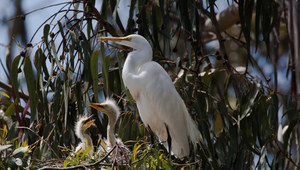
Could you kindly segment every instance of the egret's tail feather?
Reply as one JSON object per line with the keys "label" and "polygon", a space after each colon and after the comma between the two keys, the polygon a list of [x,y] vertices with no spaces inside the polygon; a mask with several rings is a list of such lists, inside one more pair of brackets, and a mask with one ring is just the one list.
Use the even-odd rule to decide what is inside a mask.
{"label": "egret's tail feather", "polygon": [[189,138],[190,140],[193,144],[195,147],[200,141],[204,141],[203,140],[202,136],[195,122],[191,117],[189,114],[186,116],[188,131]]}

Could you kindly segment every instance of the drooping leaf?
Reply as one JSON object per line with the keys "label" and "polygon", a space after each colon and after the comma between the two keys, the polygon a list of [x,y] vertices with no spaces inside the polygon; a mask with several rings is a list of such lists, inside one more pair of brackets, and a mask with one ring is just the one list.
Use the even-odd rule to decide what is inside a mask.
{"label": "drooping leaf", "polygon": [[47,23],[44,27],[43,34],[44,44],[45,42],[46,46],[48,49],[50,51],[48,39],[48,37],[50,29],[50,25],[48,24]]}
{"label": "drooping leaf", "polygon": [[5,150],[13,146],[11,145],[0,145],[0,152]]}
{"label": "drooping leaf", "polygon": [[92,79],[93,81],[93,85],[94,97],[97,103],[98,101],[98,59],[100,51],[98,50],[97,50],[93,52],[91,58],[91,63],[90,61],[91,67],[90,67]]}
{"label": "drooping leaf", "polygon": [[18,74],[19,68],[18,68],[21,57],[19,54],[13,61],[12,66],[11,76],[13,88],[14,88],[14,92],[16,96],[16,99],[19,99],[19,95],[18,91],[19,87],[18,78]]}
{"label": "drooping leaf", "polygon": [[106,56],[102,56],[102,73],[104,85],[104,91],[106,95],[106,96],[110,96],[111,92],[109,84],[109,70],[110,56],[108,55]]}
{"label": "drooping leaf", "polygon": [[17,105],[18,101],[17,99],[16,101],[15,101],[9,105],[9,106],[5,112],[5,116],[10,117],[8,116],[12,116],[15,112],[15,106]]}
{"label": "drooping leaf", "polygon": [[13,156],[18,157],[18,154],[25,154],[28,150],[29,146],[24,146],[26,147],[20,147],[14,150],[12,154]]}
{"label": "drooping leaf", "polygon": [[255,100],[258,95],[261,85],[259,83],[255,82],[252,86],[250,91],[249,94],[248,100],[245,106],[245,108],[242,113],[239,119],[240,120],[242,120],[244,117],[249,116],[251,109],[254,104]]}
{"label": "drooping leaf", "polygon": [[24,62],[24,72],[26,80],[27,87],[29,95],[30,101],[31,116],[31,120],[35,120],[36,116],[37,101],[36,86],[36,80],[35,82],[32,66],[31,61],[29,57],[26,57]]}
{"label": "drooping leaf", "polygon": [[7,98],[11,98],[4,92],[0,92],[0,94],[6,97]]}

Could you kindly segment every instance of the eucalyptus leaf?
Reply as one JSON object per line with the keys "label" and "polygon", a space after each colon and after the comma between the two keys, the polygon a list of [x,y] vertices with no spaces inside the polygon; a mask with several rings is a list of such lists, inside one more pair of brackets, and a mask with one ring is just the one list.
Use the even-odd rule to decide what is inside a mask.
{"label": "eucalyptus leaf", "polygon": [[17,155],[21,154],[25,154],[28,150],[29,146],[24,146],[26,147],[20,147],[14,150],[12,154],[13,156],[17,157]]}
{"label": "eucalyptus leaf", "polygon": [[13,146],[11,145],[0,145],[0,152],[6,150],[11,147]]}
{"label": "eucalyptus leaf", "polygon": [[246,106],[242,113],[240,118],[238,119],[241,120],[245,117],[250,115],[252,106],[254,105],[255,100],[257,97],[260,90],[261,85],[259,83],[255,82],[252,86],[250,90],[248,99],[249,99],[247,103],[246,102]]}
{"label": "eucalyptus leaf", "polygon": [[26,80],[27,87],[29,94],[30,102],[31,116],[31,120],[35,120],[36,116],[37,101],[36,86],[36,80],[35,82],[33,71],[31,62],[29,57],[26,57],[25,59],[24,68],[24,72]]}
{"label": "eucalyptus leaf", "polygon": [[18,105],[15,105],[19,102],[15,101],[14,103],[11,103],[5,112],[5,116],[9,117],[13,115],[15,112],[15,107]]}
{"label": "eucalyptus leaf", "polygon": [[97,103],[98,101],[98,59],[100,51],[98,50],[97,50],[92,53],[91,60],[90,65],[91,63],[90,71],[91,69],[91,74],[93,82],[93,86],[94,96]]}

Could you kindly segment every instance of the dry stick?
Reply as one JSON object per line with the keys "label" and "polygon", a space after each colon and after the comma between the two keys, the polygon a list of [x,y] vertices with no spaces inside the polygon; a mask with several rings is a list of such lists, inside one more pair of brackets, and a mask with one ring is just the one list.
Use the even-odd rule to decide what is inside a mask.
{"label": "dry stick", "polygon": [[116,161],[117,157],[116,159],[119,147],[118,145],[114,145],[116,146],[116,153],[115,151],[116,154],[114,156],[113,162],[111,166],[111,169],[115,169],[114,168]]}
{"label": "dry stick", "polygon": [[80,169],[85,169],[89,167],[92,167],[98,165],[107,166],[111,166],[111,164],[107,164],[103,163],[101,165],[101,162],[105,160],[115,149],[117,146],[116,144],[103,158],[95,162],[95,163],[83,165],[79,165],[70,167],[63,168],[59,168],[45,167],[37,169],[39,170],[53,170],[60,169],[65,170]]}

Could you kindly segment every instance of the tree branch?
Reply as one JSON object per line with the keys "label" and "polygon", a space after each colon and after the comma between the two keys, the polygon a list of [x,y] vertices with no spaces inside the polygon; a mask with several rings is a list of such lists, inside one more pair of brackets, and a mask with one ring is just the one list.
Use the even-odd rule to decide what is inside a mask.
{"label": "tree branch", "polygon": [[[0,82],[0,88],[1,88],[9,92],[13,91],[12,90],[12,86],[1,81]],[[29,96],[25,94],[24,93],[19,91],[18,94],[19,92],[20,97],[24,99],[25,100],[29,100]]]}

